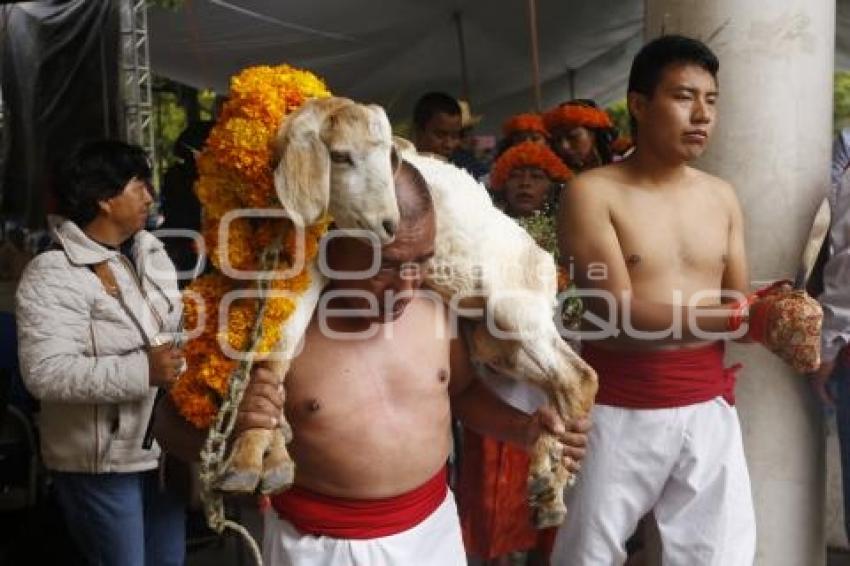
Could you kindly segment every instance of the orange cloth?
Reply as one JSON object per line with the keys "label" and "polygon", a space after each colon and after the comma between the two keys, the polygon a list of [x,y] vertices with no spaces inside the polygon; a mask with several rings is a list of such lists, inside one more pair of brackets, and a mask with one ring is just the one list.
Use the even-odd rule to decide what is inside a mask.
{"label": "orange cloth", "polygon": [[529,456],[525,449],[464,430],[463,457],[456,494],[464,543],[468,554],[488,560],[513,552],[540,549],[548,555],[553,547],[555,529],[536,530],[532,525],[530,509],[527,500],[527,480],[529,468]]}

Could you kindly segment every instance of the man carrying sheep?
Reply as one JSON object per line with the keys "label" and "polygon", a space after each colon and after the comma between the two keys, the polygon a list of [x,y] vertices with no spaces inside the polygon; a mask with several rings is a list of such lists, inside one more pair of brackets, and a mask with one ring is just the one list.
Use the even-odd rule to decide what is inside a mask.
{"label": "man carrying sheep", "polygon": [[[449,312],[441,299],[420,289],[423,264],[433,255],[436,227],[432,200],[424,180],[415,168],[405,162],[395,180],[401,219],[394,241],[380,249],[380,265],[370,277],[349,279],[344,275],[370,268],[374,249],[364,240],[336,236],[327,245],[326,263],[338,275],[327,287],[315,317],[307,331],[302,352],[293,360],[283,388],[273,373],[257,366],[240,408],[237,429],[274,428],[282,409],[294,431],[290,448],[297,466],[294,487],[273,497],[265,517],[264,558],[271,566],[352,564],[363,565],[415,564],[440,566],[466,563],[454,499],[447,487],[445,466],[451,445],[449,425],[452,412],[474,429],[530,448],[542,430],[552,431],[564,442],[567,467],[576,472],[583,456],[588,422],[569,423],[568,429],[546,408],[530,416],[506,406],[475,379],[463,339],[453,338]],[[171,406],[164,404],[157,417],[157,437],[171,450],[196,459],[199,443],[198,433],[179,418]]]}

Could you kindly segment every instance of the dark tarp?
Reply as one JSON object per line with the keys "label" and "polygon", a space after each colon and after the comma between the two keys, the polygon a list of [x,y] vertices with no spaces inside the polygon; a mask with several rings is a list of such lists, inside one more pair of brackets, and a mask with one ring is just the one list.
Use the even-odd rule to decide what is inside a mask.
{"label": "dark tarp", "polygon": [[3,97],[5,126],[0,181],[0,211],[4,216],[16,218],[31,227],[43,227],[48,200],[51,169],[82,139],[120,135],[119,34],[119,18],[118,3],[111,0],[52,0],[0,6],[0,24],[3,30],[0,81]]}

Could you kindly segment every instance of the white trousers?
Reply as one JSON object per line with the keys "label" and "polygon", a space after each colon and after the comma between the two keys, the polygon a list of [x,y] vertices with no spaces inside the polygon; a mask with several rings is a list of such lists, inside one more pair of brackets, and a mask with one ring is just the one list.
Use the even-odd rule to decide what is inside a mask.
{"label": "white trousers", "polygon": [[456,504],[450,489],[443,503],[426,519],[414,527],[402,533],[374,539],[358,540],[337,539],[323,536],[302,535],[287,521],[280,519],[272,508],[267,511],[264,518],[263,558],[265,566],[466,566],[466,562]]}
{"label": "white trousers", "polygon": [[555,566],[621,566],[626,559],[625,542],[633,533],[638,522],[648,511],[653,511],[662,539],[662,563],[666,566],[752,566],[755,554],[755,518],[737,411],[719,397],[708,402],[672,409],[639,410],[597,405],[593,410],[588,450],[575,486],[567,494],[568,515],[557,536],[551,564]]}

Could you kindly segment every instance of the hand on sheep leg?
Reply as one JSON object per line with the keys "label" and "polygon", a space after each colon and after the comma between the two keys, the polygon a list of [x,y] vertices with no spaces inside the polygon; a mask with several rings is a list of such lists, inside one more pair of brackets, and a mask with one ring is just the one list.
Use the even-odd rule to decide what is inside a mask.
{"label": "hand on sheep leg", "polygon": [[272,431],[271,441],[264,456],[260,490],[264,494],[274,494],[289,488],[294,481],[295,469],[295,464],[288,452],[286,446],[292,439],[293,435],[291,427],[286,419],[283,409],[285,401],[285,392],[284,381],[289,369],[289,362],[279,361],[271,364],[270,368],[276,376],[279,376],[280,408],[280,423],[278,429]]}
{"label": "hand on sheep leg", "polygon": [[590,424],[586,419],[570,421],[569,427],[565,427],[562,421],[551,408],[543,407],[535,416],[539,424],[539,432],[532,448],[528,482],[528,495],[534,523],[537,528],[543,528],[560,525],[566,515],[566,508],[563,501],[564,491],[580,468],[580,463],[584,456]]}
{"label": "hand on sheep leg", "polygon": [[[263,460],[263,466],[260,490],[262,494],[273,494],[288,489],[294,481],[295,465],[286,448],[286,443],[292,438],[291,429],[284,419],[282,426],[272,432],[271,442]],[[290,431],[287,436],[286,430]]]}
{"label": "hand on sheep leg", "polygon": [[[218,488],[228,492],[253,493],[268,469],[269,484],[283,484],[294,475],[294,465],[285,449],[285,442],[278,442],[275,437],[280,436],[282,441],[286,429],[281,429],[283,421],[283,403],[284,399],[283,386],[278,373],[262,365],[255,365],[251,372],[251,378],[239,407],[235,429],[233,433],[235,440],[223,474],[218,483]],[[265,465],[263,461],[269,458],[271,452],[270,465]]]}

